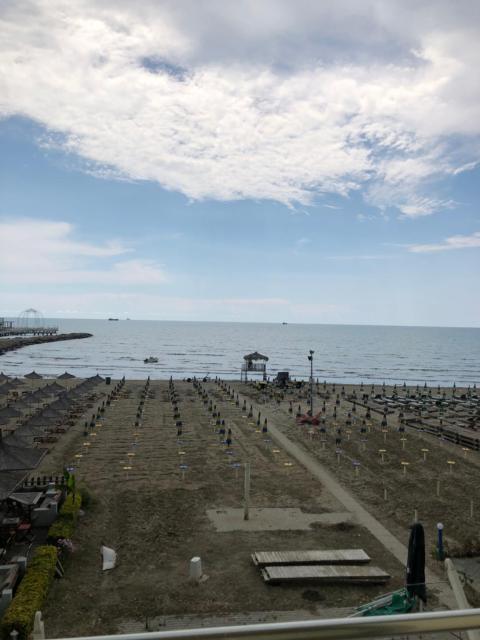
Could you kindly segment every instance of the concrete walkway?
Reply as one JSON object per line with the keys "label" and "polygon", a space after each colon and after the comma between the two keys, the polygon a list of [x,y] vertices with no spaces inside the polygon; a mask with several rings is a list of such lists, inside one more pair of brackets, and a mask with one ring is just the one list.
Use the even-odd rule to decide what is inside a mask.
{"label": "concrete walkway", "polygon": [[[319,460],[308,453],[303,446],[292,441],[275,426],[275,414],[269,409],[263,405],[256,408],[255,411],[261,411],[263,417],[267,417],[269,433],[273,440],[301,464],[328,489],[333,496],[355,517],[358,523],[368,529],[373,536],[378,539],[381,543],[402,565],[406,565],[408,552],[407,547],[403,544],[360,504],[356,498],[343,487],[327,469],[323,466]],[[449,609],[457,609],[456,601],[446,578],[426,569],[426,582],[436,586],[429,587],[443,605]],[[251,399],[241,395],[241,401],[246,400],[250,405]]]}

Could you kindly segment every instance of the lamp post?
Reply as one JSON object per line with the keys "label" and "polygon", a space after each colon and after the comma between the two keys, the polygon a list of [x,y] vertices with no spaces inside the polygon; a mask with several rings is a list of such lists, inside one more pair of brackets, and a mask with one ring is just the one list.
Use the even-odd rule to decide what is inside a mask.
{"label": "lamp post", "polygon": [[308,359],[310,362],[311,367],[310,378],[310,414],[313,418],[313,357],[314,351],[310,349]]}

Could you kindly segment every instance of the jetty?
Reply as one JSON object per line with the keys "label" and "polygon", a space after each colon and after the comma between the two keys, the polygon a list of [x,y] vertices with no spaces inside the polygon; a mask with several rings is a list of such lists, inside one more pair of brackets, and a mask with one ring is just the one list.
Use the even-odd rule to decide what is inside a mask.
{"label": "jetty", "polygon": [[10,337],[30,335],[35,336],[52,336],[58,334],[58,326],[29,327],[19,327],[13,326],[5,327],[0,325],[0,337]]}
{"label": "jetty", "polygon": [[28,346],[51,342],[88,338],[94,334],[86,333],[76,333],[58,334],[46,333],[40,334],[36,333],[29,337],[17,337],[16,334],[12,337],[6,337],[1,334],[0,341],[0,356],[9,351],[16,350]]}

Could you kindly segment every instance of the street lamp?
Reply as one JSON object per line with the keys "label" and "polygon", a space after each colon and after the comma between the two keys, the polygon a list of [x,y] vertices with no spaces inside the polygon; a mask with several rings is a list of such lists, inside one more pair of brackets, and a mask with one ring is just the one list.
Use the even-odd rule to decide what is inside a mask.
{"label": "street lamp", "polygon": [[311,367],[310,378],[310,414],[313,418],[313,357],[314,351],[310,349],[308,359],[310,362]]}

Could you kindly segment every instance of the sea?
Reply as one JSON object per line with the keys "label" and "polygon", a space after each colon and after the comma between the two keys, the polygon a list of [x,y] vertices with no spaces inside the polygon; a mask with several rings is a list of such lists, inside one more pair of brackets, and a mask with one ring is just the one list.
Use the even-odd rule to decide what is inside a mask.
{"label": "sea", "polygon": [[[116,321],[93,319],[54,319],[45,322],[58,324],[60,333],[85,332],[94,334],[92,338],[29,346],[0,356],[0,370],[9,375],[21,376],[33,370],[46,376],[54,376],[67,371],[81,378],[97,374],[114,378],[144,379],[149,375],[152,379],[218,376],[228,379],[239,379],[244,355],[256,351],[268,356],[267,373],[271,379],[280,371],[288,371],[294,379],[308,379],[310,372],[309,351],[313,350],[313,378],[344,383],[383,383],[432,384],[466,386],[480,383],[480,328],[458,328],[262,323],[145,321],[123,319]],[[152,356],[158,358],[158,363],[145,364],[144,359]]]}

